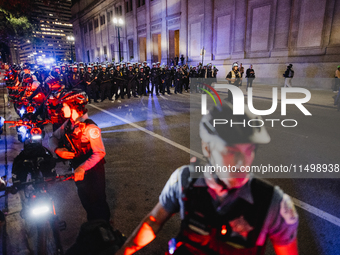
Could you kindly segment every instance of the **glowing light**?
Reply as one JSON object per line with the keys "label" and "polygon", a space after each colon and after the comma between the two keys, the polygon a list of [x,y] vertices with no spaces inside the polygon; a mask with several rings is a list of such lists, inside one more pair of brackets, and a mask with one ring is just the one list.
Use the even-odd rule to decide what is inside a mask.
{"label": "glowing light", "polygon": [[42,206],[38,207],[32,209],[32,214],[36,216],[39,215],[45,214],[45,213],[49,212],[49,207],[45,205],[46,206]]}
{"label": "glowing light", "polygon": [[223,225],[222,227],[221,234],[224,235],[227,233],[226,225]]}
{"label": "glowing light", "polygon": [[[21,116],[25,113],[25,109],[23,108],[21,108],[19,112],[19,113]],[[20,127],[19,129],[20,131],[20,128],[24,128],[25,127]]]}
{"label": "glowing light", "polygon": [[120,23],[122,26],[123,22],[123,21],[120,17],[119,21],[119,25]]}
{"label": "glowing light", "polygon": [[32,135],[32,140],[39,140],[43,137],[40,135],[34,135],[33,137]]}
{"label": "glowing light", "polygon": [[114,18],[113,21],[114,24],[117,24],[118,22],[117,18]]}

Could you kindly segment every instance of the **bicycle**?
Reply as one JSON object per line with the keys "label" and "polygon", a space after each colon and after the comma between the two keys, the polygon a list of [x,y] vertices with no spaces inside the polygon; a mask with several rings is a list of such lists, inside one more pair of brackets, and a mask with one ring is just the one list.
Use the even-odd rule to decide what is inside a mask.
{"label": "bicycle", "polygon": [[74,179],[73,173],[68,175],[59,175],[48,177],[36,176],[35,179],[29,179],[32,176],[28,176],[29,181],[24,182],[17,180],[13,181],[13,185],[5,188],[5,196],[10,193],[15,194],[19,191],[23,190],[24,197],[23,208],[20,213],[20,215],[25,221],[25,225],[28,238],[29,249],[32,254],[39,255],[63,255],[64,253],[63,248],[61,243],[60,232],[61,231],[66,229],[66,221],[60,221],[55,209],[53,197],[48,192],[48,184]]}
{"label": "bicycle", "polygon": [[12,173],[13,186],[6,188],[6,195],[10,192],[15,193],[22,190],[21,195],[23,203],[23,208],[19,215],[25,220],[26,233],[27,232],[29,248],[32,254],[39,255],[64,255],[60,240],[60,230],[66,229],[66,223],[59,220],[55,210],[53,197],[48,192],[48,184],[53,182],[72,179],[73,175],[58,176],[54,170],[57,161],[49,150],[42,145],[42,141],[44,136],[43,127],[50,121],[26,121],[20,120],[18,121],[3,121],[3,124],[13,124],[9,127],[16,127],[18,133],[19,141],[24,142],[24,148],[15,158],[13,162]]}

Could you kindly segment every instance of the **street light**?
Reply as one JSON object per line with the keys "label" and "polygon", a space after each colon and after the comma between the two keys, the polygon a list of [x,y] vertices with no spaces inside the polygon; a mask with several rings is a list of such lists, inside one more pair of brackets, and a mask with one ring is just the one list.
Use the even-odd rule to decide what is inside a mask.
{"label": "street light", "polygon": [[122,26],[124,23],[122,19],[121,18],[117,19],[118,18],[113,18],[113,22],[115,25],[118,32],[118,37],[119,53],[119,61],[120,63],[122,59],[121,58],[121,52],[120,37],[120,28],[122,28]]}
{"label": "street light", "polygon": [[71,63],[73,63],[73,43],[75,40],[76,39],[72,36],[67,36],[67,40],[71,43]]}

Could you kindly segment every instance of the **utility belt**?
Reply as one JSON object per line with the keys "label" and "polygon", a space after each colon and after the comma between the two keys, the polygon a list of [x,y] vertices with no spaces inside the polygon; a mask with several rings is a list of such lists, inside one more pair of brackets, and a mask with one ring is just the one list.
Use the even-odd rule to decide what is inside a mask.
{"label": "utility belt", "polygon": [[166,255],[172,254],[175,255],[218,255],[222,254],[235,255],[263,255],[265,252],[266,245],[261,246],[257,246],[249,248],[237,248],[231,244],[225,243],[220,243],[216,242],[213,244],[209,243],[205,246],[202,246],[194,242],[183,236],[180,235],[175,238],[172,238],[168,243],[168,251]]}

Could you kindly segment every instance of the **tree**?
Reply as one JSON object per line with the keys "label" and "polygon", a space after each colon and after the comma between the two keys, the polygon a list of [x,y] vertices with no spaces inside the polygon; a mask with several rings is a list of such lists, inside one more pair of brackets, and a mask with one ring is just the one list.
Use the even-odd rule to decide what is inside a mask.
{"label": "tree", "polygon": [[33,11],[34,5],[34,0],[0,0],[0,40],[4,46],[1,47],[3,55],[10,55],[9,48],[10,45],[13,40],[25,40],[31,36],[35,26],[33,20],[30,15]]}

